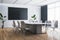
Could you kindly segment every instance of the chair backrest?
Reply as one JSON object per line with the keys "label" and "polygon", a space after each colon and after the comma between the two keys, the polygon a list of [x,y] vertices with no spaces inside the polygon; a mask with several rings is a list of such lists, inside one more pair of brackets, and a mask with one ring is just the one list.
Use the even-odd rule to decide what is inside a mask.
{"label": "chair backrest", "polygon": [[22,29],[25,28],[25,24],[24,21],[21,21],[21,27]]}
{"label": "chair backrest", "polygon": [[54,20],[56,21],[53,20],[51,25],[52,25],[53,28],[58,28],[58,21]]}
{"label": "chair backrest", "polygon": [[58,21],[55,21],[54,25],[56,29],[57,27],[58,29]]}
{"label": "chair backrest", "polygon": [[[51,26],[51,21],[46,21],[46,23],[48,23],[46,26],[50,27]],[[50,24],[49,24],[49,23],[50,23]]]}
{"label": "chair backrest", "polygon": [[17,21],[18,25],[18,27],[20,27],[20,23],[21,22]]}
{"label": "chair backrest", "polygon": [[16,24],[14,20],[13,21],[13,27],[16,27]]}

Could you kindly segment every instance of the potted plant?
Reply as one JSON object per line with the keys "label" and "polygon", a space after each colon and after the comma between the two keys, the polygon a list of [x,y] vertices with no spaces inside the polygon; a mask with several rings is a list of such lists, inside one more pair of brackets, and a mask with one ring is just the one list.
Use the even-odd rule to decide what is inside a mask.
{"label": "potted plant", "polygon": [[3,17],[2,13],[0,13],[0,21],[2,21],[2,28],[3,30],[4,26],[5,19],[2,19],[7,17],[5,16]]}
{"label": "potted plant", "polygon": [[0,12],[0,20],[3,20],[3,16]]}
{"label": "potted plant", "polygon": [[32,16],[30,17],[33,19],[33,23],[36,19],[36,15],[35,14]]}

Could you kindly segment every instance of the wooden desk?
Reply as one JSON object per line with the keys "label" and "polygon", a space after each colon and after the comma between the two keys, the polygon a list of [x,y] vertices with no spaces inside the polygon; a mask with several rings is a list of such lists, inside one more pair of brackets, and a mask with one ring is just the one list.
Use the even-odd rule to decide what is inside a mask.
{"label": "wooden desk", "polygon": [[42,33],[42,26],[48,24],[46,23],[24,23],[27,25],[31,28],[31,32],[34,33]]}

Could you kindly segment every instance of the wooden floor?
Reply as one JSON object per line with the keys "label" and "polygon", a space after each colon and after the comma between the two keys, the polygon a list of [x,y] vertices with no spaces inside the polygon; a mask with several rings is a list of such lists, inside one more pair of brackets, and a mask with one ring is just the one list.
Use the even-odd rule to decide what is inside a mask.
{"label": "wooden floor", "polygon": [[[47,34],[27,34],[25,35],[20,32],[14,32],[13,29],[9,28],[7,28],[1,29],[0,27],[0,40],[48,40],[48,37]],[[49,39],[50,40],[51,40],[51,38]]]}

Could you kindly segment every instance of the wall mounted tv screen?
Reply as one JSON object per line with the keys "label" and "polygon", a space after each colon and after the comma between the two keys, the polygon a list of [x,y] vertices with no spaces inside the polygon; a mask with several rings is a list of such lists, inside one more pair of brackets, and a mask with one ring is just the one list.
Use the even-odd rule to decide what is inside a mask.
{"label": "wall mounted tv screen", "polygon": [[27,15],[28,9],[26,8],[20,8],[12,7],[8,7],[8,20],[27,20],[28,15],[27,17],[28,13]]}

